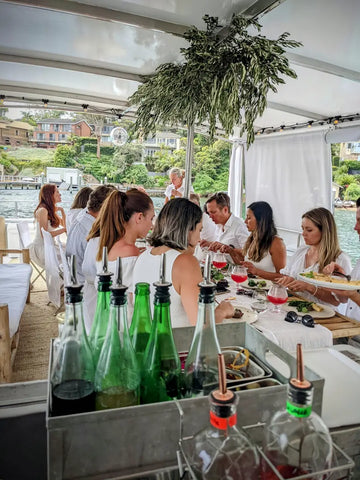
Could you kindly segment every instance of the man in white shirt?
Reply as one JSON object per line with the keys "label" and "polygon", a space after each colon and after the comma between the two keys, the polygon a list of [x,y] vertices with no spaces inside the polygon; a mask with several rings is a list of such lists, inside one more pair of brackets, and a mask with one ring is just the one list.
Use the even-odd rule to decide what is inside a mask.
{"label": "man in white shirt", "polygon": [[208,246],[210,250],[217,251],[224,245],[227,245],[239,249],[243,247],[248,237],[249,233],[245,224],[242,219],[233,215],[230,209],[230,197],[224,192],[218,192],[211,196],[206,203],[206,209],[210,217],[217,226],[217,236],[216,241],[210,242],[203,240],[200,245],[203,247]]}
{"label": "man in white shirt", "polygon": [[82,271],[82,265],[87,244],[87,237],[98,214],[104,201],[110,192],[117,189],[112,185],[101,185],[91,192],[86,208],[81,211],[76,218],[70,228],[68,235],[66,247],[66,256],[75,255],[76,257],[76,265],[78,282],[82,284],[86,281]]}

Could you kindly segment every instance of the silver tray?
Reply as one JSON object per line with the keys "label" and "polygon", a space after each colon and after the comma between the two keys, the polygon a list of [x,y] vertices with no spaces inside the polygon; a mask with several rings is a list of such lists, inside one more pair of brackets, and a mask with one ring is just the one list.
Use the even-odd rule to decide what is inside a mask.
{"label": "silver tray", "polygon": [[[230,385],[248,383],[255,380],[272,376],[272,372],[269,368],[264,365],[250,352],[249,361],[248,365],[239,370],[226,367],[227,379],[227,384]],[[224,359],[226,365],[233,362],[238,353],[243,350],[243,347],[237,346],[226,346],[221,349],[224,354]],[[239,361],[237,361],[237,364],[241,363],[245,360],[245,356],[246,355],[242,354]],[[229,378],[229,375],[237,377],[233,379]],[[240,373],[241,376],[237,375]]]}

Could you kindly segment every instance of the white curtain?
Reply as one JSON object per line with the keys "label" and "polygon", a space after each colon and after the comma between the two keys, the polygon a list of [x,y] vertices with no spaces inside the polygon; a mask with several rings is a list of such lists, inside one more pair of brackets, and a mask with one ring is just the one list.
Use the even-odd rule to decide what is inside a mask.
{"label": "white curtain", "polygon": [[230,197],[231,208],[231,212],[236,216],[241,217],[242,215],[241,208],[242,210],[242,175],[243,169],[244,147],[244,142],[237,140],[235,140],[233,145],[231,158],[230,161],[229,177],[228,188],[228,193]]}
{"label": "white curtain", "polygon": [[[332,180],[330,144],[325,143],[325,130],[315,131],[308,130],[310,132],[257,137],[254,143],[245,154],[245,171],[246,201],[247,205],[255,201],[266,201],[273,207],[275,222],[278,228],[300,231],[302,214],[310,209],[321,206],[332,210],[332,199],[331,186]],[[282,229],[279,233],[284,237]]]}

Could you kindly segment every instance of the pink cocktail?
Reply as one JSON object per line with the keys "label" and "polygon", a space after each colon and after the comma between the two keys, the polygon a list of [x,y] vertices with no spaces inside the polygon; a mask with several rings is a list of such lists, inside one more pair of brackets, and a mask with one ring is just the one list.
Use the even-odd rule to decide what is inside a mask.
{"label": "pink cocktail", "polygon": [[221,269],[225,267],[226,267],[227,263],[226,256],[222,253],[215,253],[213,256],[212,263],[214,267],[220,270]]}
{"label": "pink cocktail", "polygon": [[288,296],[286,288],[281,285],[277,284],[273,284],[268,293],[267,298],[274,306],[274,307],[271,311],[275,313],[281,313],[280,305],[286,303]]}
{"label": "pink cocktail", "polygon": [[247,275],[243,275],[231,274],[231,277],[234,282],[239,283],[245,282],[247,279],[248,278]]}
{"label": "pink cocktail", "polygon": [[244,267],[239,265],[235,265],[232,267],[231,276],[232,280],[237,283],[237,288],[239,288],[239,284],[246,281],[248,277],[247,274],[247,269]]}
{"label": "pink cocktail", "polygon": [[213,261],[213,265],[218,269],[222,269],[222,268],[226,267],[227,263],[228,262],[225,262]]}

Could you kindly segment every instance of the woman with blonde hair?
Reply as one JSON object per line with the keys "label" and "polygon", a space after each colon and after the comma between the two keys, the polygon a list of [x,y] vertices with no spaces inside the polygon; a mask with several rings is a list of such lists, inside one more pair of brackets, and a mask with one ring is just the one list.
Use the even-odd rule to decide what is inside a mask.
{"label": "woman with blonde hair", "polygon": [[66,216],[63,208],[56,205],[57,203],[61,202],[61,195],[55,184],[44,184],[41,188],[39,195],[39,202],[34,212],[35,220],[35,237],[33,242],[29,245],[30,255],[31,259],[37,264],[43,268],[45,268],[44,242],[41,231],[42,228],[50,233],[54,237],[62,234],[66,232]]}
{"label": "woman with blonde hair", "polygon": [[[137,238],[145,238],[152,226],[154,215],[154,207],[151,199],[146,193],[134,188],[125,193],[115,190],[105,200],[88,236],[88,244],[86,249],[82,268],[87,282],[90,286],[94,282],[94,278],[88,278],[94,270],[94,265],[96,261],[96,271],[100,271],[102,258],[103,247],[106,246],[108,250],[108,269],[115,274],[116,258],[122,257],[123,284],[130,287],[129,292],[132,293],[132,277],[134,265],[141,251],[135,244]],[[95,312],[97,292],[94,287],[91,292],[89,288],[84,288],[85,322],[89,329]]]}
{"label": "woman with blonde hair", "polygon": [[220,250],[230,254],[235,263],[239,263],[247,268],[249,273],[271,280],[277,278],[280,271],[286,264],[286,249],[282,239],[278,236],[273,217],[273,212],[271,207],[267,202],[261,201],[251,203],[248,207],[245,222],[245,223],[250,234],[243,248],[241,249],[235,249],[229,246],[225,246]]}
{"label": "woman with blonde hair", "polygon": [[306,245],[299,248],[290,259],[286,267],[280,273],[284,276],[277,282],[283,285],[294,291],[301,292],[301,295],[313,302],[318,301],[335,305],[339,303],[330,291],[302,281],[297,279],[297,275],[302,272],[311,271],[322,273],[325,266],[335,261],[348,275],[351,270],[351,262],[349,256],[341,251],[338,240],[336,224],[333,216],[331,212],[325,208],[319,207],[306,212],[302,217],[302,234]]}

